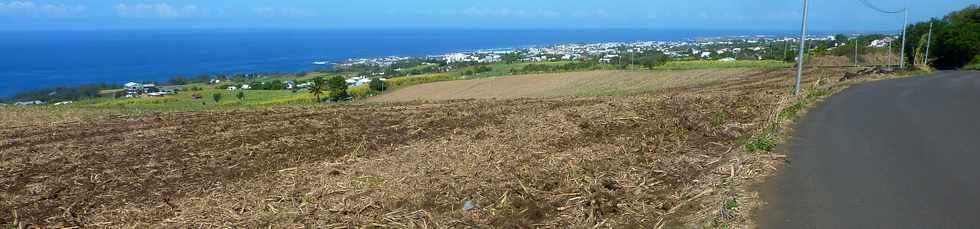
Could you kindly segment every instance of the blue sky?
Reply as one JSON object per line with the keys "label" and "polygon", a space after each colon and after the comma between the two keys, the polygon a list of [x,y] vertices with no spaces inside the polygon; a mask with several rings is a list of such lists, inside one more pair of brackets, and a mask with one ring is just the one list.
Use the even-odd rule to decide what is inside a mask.
{"label": "blue sky", "polygon": [[[802,0],[514,0],[485,0],[481,1],[441,0],[217,0],[202,1],[178,0],[123,1],[119,0],[0,0],[0,30],[121,29],[296,28],[557,28],[565,29],[594,28],[689,29],[728,29],[795,30],[799,28]],[[811,26],[814,30],[847,31],[875,31],[898,30],[901,26],[901,15],[885,15],[867,8],[857,0],[811,0]],[[940,16],[978,1],[975,0],[868,0],[884,9],[900,9],[908,2],[911,9],[911,21],[917,21]]]}

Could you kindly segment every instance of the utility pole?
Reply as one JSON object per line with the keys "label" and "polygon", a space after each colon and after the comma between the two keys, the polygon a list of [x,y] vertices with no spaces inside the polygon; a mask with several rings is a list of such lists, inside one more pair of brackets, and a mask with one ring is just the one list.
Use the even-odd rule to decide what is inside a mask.
{"label": "utility pole", "polygon": [[887,63],[889,67],[894,66],[894,61],[892,48],[893,44],[893,42],[891,44],[890,42],[888,48],[888,52]]}
{"label": "utility pole", "polygon": [[931,42],[933,27],[933,22],[930,22],[930,27],[927,40],[927,44],[924,58],[923,63],[926,66],[928,66],[929,58],[929,54],[930,50]]}
{"label": "utility pole", "polygon": [[794,95],[799,95],[800,91],[800,87],[803,69],[806,39],[808,10],[808,0],[803,0],[803,16],[801,28],[801,38],[799,48],[800,48],[797,66],[797,71],[796,82],[795,86]]}
{"label": "utility pole", "polygon": [[904,11],[905,14],[904,19],[902,35],[902,44],[900,58],[901,58],[900,63],[900,68],[904,70],[905,68],[905,59],[906,39],[908,27],[908,19],[909,9],[907,6],[907,1],[906,3],[906,7]]}
{"label": "utility pole", "polygon": [[783,53],[784,54],[782,59],[784,62],[787,58],[787,57],[789,50],[789,39],[786,39],[784,36],[784,42],[785,46],[783,52]]}
{"label": "utility pole", "polygon": [[854,45],[855,46],[854,51],[854,64],[855,66],[859,66],[858,59],[858,54],[859,38],[855,38]]}

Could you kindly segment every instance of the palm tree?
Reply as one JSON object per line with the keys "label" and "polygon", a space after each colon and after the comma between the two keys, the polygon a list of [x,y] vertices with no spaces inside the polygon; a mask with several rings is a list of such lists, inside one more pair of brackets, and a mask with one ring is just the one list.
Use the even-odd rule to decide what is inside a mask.
{"label": "palm tree", "polygon": [[322,95],[326,88],[326,84],[323,78],[321,77],[317,77],[312,80],[313,84],[309,89],[312,94],[316,97],[316,100],[319,104],[320,100],[320,96]]}

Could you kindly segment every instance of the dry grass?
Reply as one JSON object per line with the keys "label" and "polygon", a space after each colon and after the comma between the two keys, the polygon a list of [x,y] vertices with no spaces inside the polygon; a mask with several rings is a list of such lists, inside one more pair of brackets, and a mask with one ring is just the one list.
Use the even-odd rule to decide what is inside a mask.
{"label": "dry grass", "polygon": [[764,70],[744,69],[702,69],[698,70],[660,71],[606,71],[542,74],[441,82],[413,86],[393,91],[368,100],[375,102],[434,101],[464,99],[487,99],[492,98],[503,99],[572,96],[619,95],[628,95],[646,93],[672,88],[704,84],[746,75],[756,74]]}
{"label": "dry grass", "polygon": [[[653,228],[751,226],[751,210],[760,203],[749,187],[773,172],[784,157],[774,154],[748,154],[740,146],[757,130],[773,124],[780,108],[787,105],[791,71],[782,70],[733,70],[745,73],[708,84],[673,88],[667,92],[615,97],[578,97],[456,101],[429,103],[376,104],[341,107],[279,108],[237,111],[174,113],[119,117],[67,123],[27,122],[24,127],[0,128],[0,207],[0,222],[53,226],[162,227],[398,227],[421,228],[473,227],[594,227],[617,228],[631,226]],[[823,76],[822,83],[840,76],[833,70],[816,70],[807,76]],[[809,77],[807,83],[812,86],[819,77]],[[601,72],[612,75],[628,73]]]}

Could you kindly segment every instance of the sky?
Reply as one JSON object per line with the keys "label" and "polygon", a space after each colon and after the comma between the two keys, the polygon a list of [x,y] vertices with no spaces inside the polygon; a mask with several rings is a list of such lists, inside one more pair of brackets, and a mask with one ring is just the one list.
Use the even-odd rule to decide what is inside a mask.
{"label": "sky", "polygon": [[[710,29],[799,30],[802,12],[802,1],[796,0],[488,0],[476,1],[454,0],[212,0],[205,1],[177,0],[125,1],[121,0],[0,0],[0,30],[97,30],[120,29],[212,29],[230,28],[239,29],[387,29],[410,28],[471,28],[582,29],[605,28],[630,29]],[[881,31],[900,30],[904,15],[883,14],[863,5],[859,0],[810,0],[810,27],[815,30],[832,31]],[[978,2],[978,0],[867,0],[878,7],[887,10],[898,10],[909,4],[911,22],[937,17]]]}

